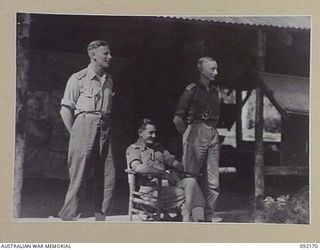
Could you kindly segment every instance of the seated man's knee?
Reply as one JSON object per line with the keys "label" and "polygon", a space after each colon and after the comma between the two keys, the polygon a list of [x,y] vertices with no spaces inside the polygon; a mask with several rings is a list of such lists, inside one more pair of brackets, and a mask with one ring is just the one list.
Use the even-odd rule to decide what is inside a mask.
{"label": "seated man's knee", "polygon": [[197,179],[192,177],[189,177],[184,179],[184,189],[188,191],[191,191],[192,193],[196,192],[200,192],[200,190],[201,190],[199,185]]}
{"label": "seated man's knee", "polygon": [[193,187],[198,186],[197,180],[196,179],[192,177],[189,177],[184,179],[185,183],[186,186],[189,187]]}

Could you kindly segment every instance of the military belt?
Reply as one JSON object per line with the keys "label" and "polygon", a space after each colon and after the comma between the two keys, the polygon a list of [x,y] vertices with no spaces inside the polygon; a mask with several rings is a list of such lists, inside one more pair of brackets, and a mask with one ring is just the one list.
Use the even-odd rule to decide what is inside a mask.
{"label": "military belt", "polygon": [[77,114],[77,116],[78,116],[82,114],[86,114],[96,116],[102,120],[107,121],[110,119],[110,115],[112,114],[101,111],[83,111]]}

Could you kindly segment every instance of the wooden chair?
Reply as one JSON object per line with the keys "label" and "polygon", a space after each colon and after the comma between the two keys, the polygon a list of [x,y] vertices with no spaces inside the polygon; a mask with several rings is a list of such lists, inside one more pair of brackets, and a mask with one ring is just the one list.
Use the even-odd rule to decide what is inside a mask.
{"label": "wooden chair", "polygon": [[[162,184],[164,179],[162,175],[153,173],[137,173],[131,169],[126,169],[126,173],[128,174],[129,192],[129,201],[128,212],[130,221],[132,221],[134,215],[137,215],[141,220],[146,221],[175,221],[180,220],[180,213],[176,210],[174,210],[163,207],[158,197],[161,197],[161,190]],[[157,195],[146,193],[139,191],[140,187],[139,183],[139,177],[147,177],[152,178],[157,180],[157,184],[154,191],[157,191]]]}

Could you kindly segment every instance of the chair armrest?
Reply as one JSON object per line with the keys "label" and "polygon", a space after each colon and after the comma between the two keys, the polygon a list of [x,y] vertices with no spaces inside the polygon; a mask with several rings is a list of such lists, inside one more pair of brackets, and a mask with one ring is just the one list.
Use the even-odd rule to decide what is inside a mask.
{"label": "chair armrest", "polygon": [[153,178],[157,178],[163,180],[163,179],[166,180],[168,179],[166,173],[164,172],[155,173],[153,172],[145,172],[141,173],[137,173],[140,175],[149,177]]}
{"label": "chair armrest", "polygon": [[157,178],[163,180],[168,180],[168,175],[165,171],[154,172],[142,171],[144,172],[137,172],[131,169],[125,169],[125,172],[128,174],[130,174],[144,176],[152,178]]}
{"label": "chair armrest", "polygon": [[151,172],[137,172],[131,169],[125,169],[125,172],[128,174],[130,174],[144,176],[153,178],[164,179],[168,179],[166,174],[163,172],[157,172],[159,173]]}
{"label": "chair armrest", "polygon": [[136,172],[130,169],[125,169],[125,172],[129,174],[136,174]]}

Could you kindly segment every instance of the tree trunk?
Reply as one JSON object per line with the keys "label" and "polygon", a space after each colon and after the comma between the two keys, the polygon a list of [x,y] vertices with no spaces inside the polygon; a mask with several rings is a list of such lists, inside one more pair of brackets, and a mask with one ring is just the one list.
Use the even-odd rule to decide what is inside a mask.
{"label": "tree trunk", "polygon": [[16,119],[15,142],[15,156],[14,175],[13,198],[13,218],[20,218],[21,204],[21,193],[23,182],[23,167],[24,163],[25,143],[25,135],[26,113],[26,100],[28,88],[28,73],[29,69],[28,50],[28,46],[30,25],[31,21],[30,14],[17,14],[17,33],[16,70],[16,114],[15,119]]}

